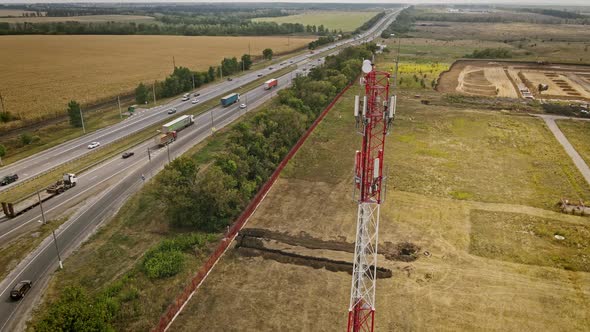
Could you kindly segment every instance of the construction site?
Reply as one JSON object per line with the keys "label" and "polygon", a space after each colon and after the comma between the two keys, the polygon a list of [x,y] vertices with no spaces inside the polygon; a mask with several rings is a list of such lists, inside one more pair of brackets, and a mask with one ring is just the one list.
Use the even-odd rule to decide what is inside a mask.
{"label": "construction site", "polygon": [[436,91],[451,93],[459,93],[478,96],[535,99],[576,100],[583,101],[590,101],[590,66],[581,65],[555,64],[548,63],[477,60],[459,60],[453,63],[449,70],[441,74]]}

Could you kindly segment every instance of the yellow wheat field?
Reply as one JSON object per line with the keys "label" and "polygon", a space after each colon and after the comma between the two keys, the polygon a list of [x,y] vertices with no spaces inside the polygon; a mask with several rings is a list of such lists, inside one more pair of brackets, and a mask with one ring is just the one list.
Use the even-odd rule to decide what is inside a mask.
{"label": "yellow wheat field", "polygon": [[[141,82],[149,82],[163,79],[173,71],[173,58],[178,66],[186,66],[194,70],[205,70],[211,65],[217,65],[223,57],[239,57],[250,50],[252,55],[261,54],[264,48],[271,47],[276,54],[303,47],[313,39],[309,38],[261,37],[152,36],[1,36],[0,41],[0,89],[7,110],[29,121],[53,117],[60,114],[65,114],[65,108],[68,101],[74,99],[84,104],[130,92]],[[14,121],[9,124],[11,127],[20,124]]]}

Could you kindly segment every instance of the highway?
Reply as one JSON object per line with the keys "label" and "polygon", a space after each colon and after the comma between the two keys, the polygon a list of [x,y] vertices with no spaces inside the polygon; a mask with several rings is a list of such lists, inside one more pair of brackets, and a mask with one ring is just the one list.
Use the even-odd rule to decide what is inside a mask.
{"label": "highway", "polygon": [[[119,139],[176,116],[167,114],[169,108],[177,108],[179,113],[196,106],[189,101],[184,102],[179,97],[171,100],[168,104],[153,108],[141,109],[134,115],[116,124],[93,132],[43,151],[4,167],[0,168],[0,178],[16,173],[20,176],[18,181],[0,188],[3,191],[21,182],[34,177],[58,166],[94,151],[87,148],[88,144],[95,141],[100,142],[102,147]],[[232,81],[225,81],[200,89],[191,92],[191,96],[195,93],[199,93],[200,103],[216,98],[249,83],[259,79],[259,74],[271,78],[273,73],[289,65],[298,65],[315,55],[306,53],[284,60],[285,65],[275,65],[247,73],[242,76],[235,77]],[[355,41],[351,40],[341,41],[317,50],[316,53],[321,53],[331,48]],[[362,34],[361,39],[366,37],[377,29],[377,24],[374,28]]]}
{"label": "highway", "polygon": [[[153,140],[147,141],[133,148],[135,155],[127,159],[117,156],[79,176],[79,185],[42,204],[48,220],[62,215],[66,209],[82,202],[81,206],[56,232],[57,242],[62,258],[66,257],[96,230],[97,226],[114,215],[127,199],[143,185],[142,175],[148,180],[164,167],[168,161],[180,155],[210,135],[213,128],[220,129],[235,121],[241,116],[265,102],[275,95],[278,90],[288,87],[294,76],[292,72],[277,78],[279,82],[278,87],[271,90],[265,90],[260,86],[242,95],[240,102],[225,108],[219,106],[197,116],[194,124],[179,132],[177,141],[163,148],[155,148]],[[58,266],[56,248],[50,236],[12,271],[0,284],[0,331],[11,331],[22,328],[22,320],[31,309],[43,290],[51,274]],[[118,135],[129,134],[127,124],[134,128],[159,122],[168,117],[166,110],[171,107],[176,107],[180,111],[192,106],[176,100],[156,110],[147,111],[135,118],[54,148],[62,153],[63,158],[69,158],[70,154],[86,152],[86,146],[89,141],[98,140],[103,144],[104,138],[87,138],[94,134],[113,139]],[[0,223],[0,241],[5,242],[38,226],[41,218],[39,208],[35,208],[14,219]],[[9,296],[9,291],[21,280],[32,280],[34,284],[31,293],[21,301],[12,301]],[[236,88],[236,78],[231,82],[223,82],[209,91],[201,90],[201,101],[204,94],[215,96]],[[301,67],[310,65],[307,55],[301,55],[289,60]],[[44,152],[27,159],[28,161],[51,157],[51,153]],[[391,15],[375,26],[387,25],[392,19]],[[240,110],[239,104],[247,101],[248,107]],[[150,161],[147,154],[148,147],[153,148]],[[257,77],[257,72],[252,72],[249,76]],[[322,62],[313,59],[314,65]],[[225,86],[228,90],[223,90],[218,86]],[[338,45],[350,41],[341,41]],[[245,84],[245,80],[238,84]],[[67,268],[67,262],[63,265]]]}

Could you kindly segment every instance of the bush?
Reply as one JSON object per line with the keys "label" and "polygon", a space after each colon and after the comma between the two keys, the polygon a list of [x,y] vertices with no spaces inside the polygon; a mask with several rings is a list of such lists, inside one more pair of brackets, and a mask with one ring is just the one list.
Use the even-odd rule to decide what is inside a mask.
{"label": "bush", "polygon": [[143,263],[143,269],[147,276],[153,279],[170,277],[175,275],[181,271],[184,265],[184,257],[181,251],[175,250],[168,250],[164,251],[152,251],[147,253]]}
{"label": "bush", "polygon": [[489,58],[495,59],[494,58],[498,59],[503,58],[512,58],[512,54],[510,50],[509,49],[497,48],[486,48],[486,49],[479,51],[481,50],[474,50],[472,54],[469,54],[465,55],[465,58],[490,59]]}
{"label": "bush", "polygon": [[19,135],[19,139],[22,145],[28,145],[32,143],[33,141],[33,136],[29,133],[26,132]]}

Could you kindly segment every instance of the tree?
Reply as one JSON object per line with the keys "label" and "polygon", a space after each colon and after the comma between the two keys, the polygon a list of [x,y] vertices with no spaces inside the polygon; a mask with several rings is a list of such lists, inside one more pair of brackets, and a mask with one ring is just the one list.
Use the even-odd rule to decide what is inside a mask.
{"label": "tree", "polygon": [[215,80],[215,68],[211,66],[210,66],[207,73],[208,77],[208,82],[211,82]]}
{"label": "tree", "polygon": [[0,166],[3,166],[2,157],[4,157],[6,154],[6,147],[4,145],[0,144]]}
{"label": "tree", "polygon": [[82,121],[80,108],[80,104],[77,102],[73,100],[72,100],[68,103],[68,107],[67,111],[69,118],[70,125],[74,126],[75,127],[82,127]]}
{"label": "tree", "polygon": [[147,103],[149,96],[149,91],[147,87],[142,83],[140,83],[135,90],[135,99],[138,104],[143,104]]}
{"label": "tree", "polygon": [[273,52],[272,49],[268,48],[267,48],[263,50],[263,58],[269,60],[271,60],[273,56]]}
{"label": "tree", "polygon": [[242,54],[241,60],[243,67],[244,70],[249,70],[251,67],[252,63],[253,63],[250,55],[248,54],[244,54],[243,56]]}

